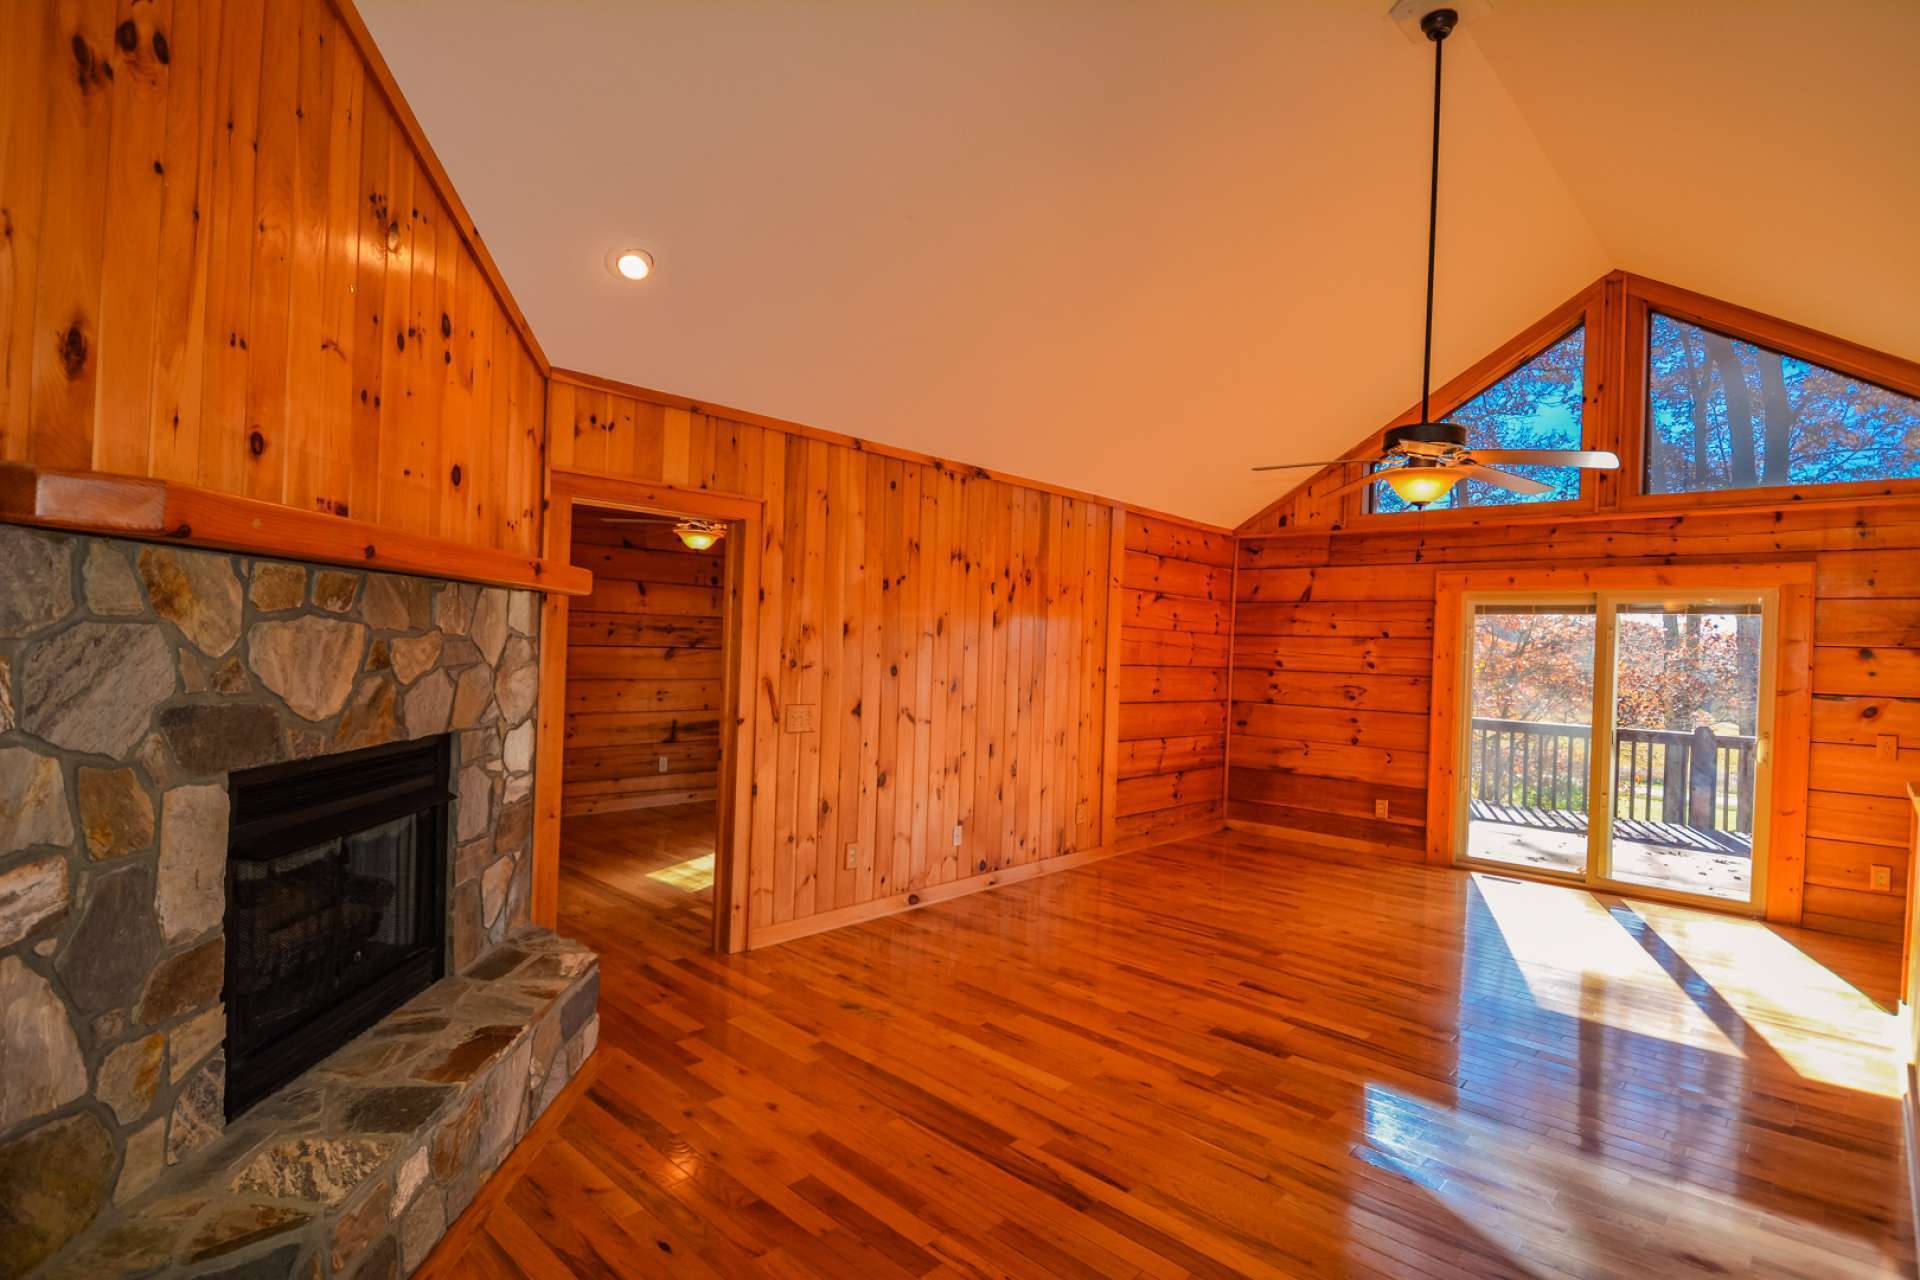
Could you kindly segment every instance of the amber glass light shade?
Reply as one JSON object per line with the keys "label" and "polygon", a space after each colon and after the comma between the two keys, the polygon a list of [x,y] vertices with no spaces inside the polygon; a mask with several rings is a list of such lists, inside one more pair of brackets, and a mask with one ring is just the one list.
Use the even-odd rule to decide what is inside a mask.
{"label": "amber glass light shade", "polygon": [[711,549],[724,535],[724,525],[717,522],[698,521],[688,520],[675,525],[674,532],[689,549],[700,551]]}
{"label": "amber glass light shade", "polygon": [[1451,469],[1416,467],[1401,467],[1385,473],[1386,481],[1402,501],[1417,507],[1426,505],[1445,497],[1459,480],[1459,474]]}

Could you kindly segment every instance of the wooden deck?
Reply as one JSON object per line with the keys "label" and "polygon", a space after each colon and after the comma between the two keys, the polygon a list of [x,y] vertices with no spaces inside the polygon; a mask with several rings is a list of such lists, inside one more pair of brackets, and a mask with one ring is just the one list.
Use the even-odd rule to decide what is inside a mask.
{"label": "wooden deck", "polygon": [[1897,958],[1891,948],[1489,875],[1309,852],[1248,835],[1209,836],[740,957],[706,955],[699,890],[674,884],[686,850],[634,857],[652,839],[608,816],[568,825],[560,924],[604,953],[601,1050],[420,1273],[430,1277],[1091,1277],[1912,1275],[1891,1015]]}
{"label": "wooden deck", "polygon": [[[1750,835],[1697,829],[1678,823],[1616,819],[1612,844],[1615,878],[1635,884],[1744,902],[1751,898],[1752,842]],[[1588,860],[1588,817],[1584,811],[1498,804],[1471,801],[1468,846],[1471,857],[1542,871],[1578,875]]]}

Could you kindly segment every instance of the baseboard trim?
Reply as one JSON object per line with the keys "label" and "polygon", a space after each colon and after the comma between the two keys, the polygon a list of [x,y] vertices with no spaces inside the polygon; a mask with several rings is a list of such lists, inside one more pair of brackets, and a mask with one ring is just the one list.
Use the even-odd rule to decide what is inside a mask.
{"label": "baseboard trim", "polygon": [[1139,833],[1119,840],[1113,848],[1116,853],[1132,852],[1182,840],[1219,833],[1227,828],[1224,819],[1217,815],[1204,821],[1185,826]]}
{"label": "baseboard trim", "polygon": [[570,803],[562,800],[562,817],[589,816],[596,814],[631,811],[714,801],[718,793],[713,788],[702,791],[677,791],[646,793],[627,796],[597,797]]}
{"label": "baseboard trim", "polygon": [[1134,851],[1123,842],[1118,846],[1104,846],[1003,868],[914,891],[899,893],[795,920],[766,925],[748,927],[747,950],[752,950],[788,942],[802,937],[894,915],[995,888],[1018,883],[1083,866]]}
{"label": "baseboard trim", "polygon": [[1420,862],[1424,859],[1417,851],[1397,849],[1369,841],[1313,831],[1285,827],[1239,819],[1229,819],[1224,823],[1228,830],[1322,847],[1350,853],[1364,853],[1405,862]]}

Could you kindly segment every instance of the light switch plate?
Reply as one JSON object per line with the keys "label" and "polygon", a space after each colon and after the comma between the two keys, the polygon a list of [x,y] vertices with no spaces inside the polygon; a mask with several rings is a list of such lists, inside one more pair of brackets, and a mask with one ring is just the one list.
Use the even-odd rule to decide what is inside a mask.
{"label": "light switch plate", "polygon": [[963,825],[956,823],[953,828],[952,833],[952,843],[954,847],[960,847],[963,842]]}
{"label": "light switch plate", "polygon": [[670,772],[670,760],[668,756],[661,754],[658,758],[658,771],[661,775]]}
{"label": "light switch plate", "polygon": [[1876,737],[1876,750],[1879,759],[1886,761],[1897,761],[1900,753],[1900,741],[1898,735],[1892,734],[1883,734]]}

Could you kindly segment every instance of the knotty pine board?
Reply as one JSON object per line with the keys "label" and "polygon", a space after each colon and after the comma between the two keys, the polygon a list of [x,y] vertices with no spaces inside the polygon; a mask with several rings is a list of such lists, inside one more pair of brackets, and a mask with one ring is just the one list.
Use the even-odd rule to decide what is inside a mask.
{"label": "knotty pine board", "polygon": [[126,6],[17,0],[0,13],[0,202],[9,225],[0,256],[0,458],[50,467],[162,478],[472,545],[528,553],[538,550],[545,387],[543,367],[422,156],[349,28],[328,0],[181,0]]}
{"label": "knotty pine board", "polygon": [[1140,843],[1198,827],[1217,827],[1224,819],[1226,772],[1226,716],[1233,603],[1233,539],[1161,518],[1130,514],[1126,520],[1119,709],[1120,762],[1116,797],[1117,828],[1123,842]]}

